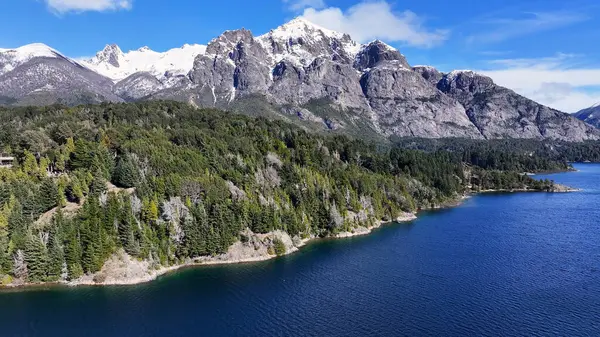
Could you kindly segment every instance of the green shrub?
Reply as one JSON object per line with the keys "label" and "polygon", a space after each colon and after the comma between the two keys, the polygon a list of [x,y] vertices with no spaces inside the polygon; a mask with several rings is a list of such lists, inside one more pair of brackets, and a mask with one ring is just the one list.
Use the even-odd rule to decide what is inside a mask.
{"label": "green shrub", "polygon": [[277,238],[273,240],[273,245],[275,254],[279,256],[285,255],[286,251],[286,247],[282,240],[281,240]]}

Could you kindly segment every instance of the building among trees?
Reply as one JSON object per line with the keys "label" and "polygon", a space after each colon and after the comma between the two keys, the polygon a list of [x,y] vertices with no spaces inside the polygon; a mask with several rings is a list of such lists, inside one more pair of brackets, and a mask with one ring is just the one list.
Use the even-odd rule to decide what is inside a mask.
{"label": "building among trees", "polygon": [[13,164],[14,158],[14,157],[9,156],[2,154],[0,154],[0,168],[11,168]]}

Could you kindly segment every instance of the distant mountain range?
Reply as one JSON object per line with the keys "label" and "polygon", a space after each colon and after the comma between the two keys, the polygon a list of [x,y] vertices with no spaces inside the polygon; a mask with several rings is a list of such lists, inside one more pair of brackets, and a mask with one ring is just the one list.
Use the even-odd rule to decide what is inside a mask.
{"label": "distant mountain range", "polygon": [[74,60],[43,44],[33,44],[14,49],[0,49],[0,105],[21,105],[74,104],[159,99],[172,99],[203,107],[212,107],[291,120],[311,128],[374,135],[381,137],[457,137],[477,139],[510,138],[551,139],[578,141],[600,138],[600,131],[572,116],[539,104],[493,82],[490,78],[471,71],[457,71],[442,73],[429,66],[411,66],[399,51],[380,41],[359,45],[348,35],[328,30],[313,24],[301,18],[297,18],[263,35],[255,37],[246,29],[227,31],[205,45],[186,45],[163,53],[155,52],[146,47],[125,53],[116,45],[109,45],[90,60]]}
{"label": "distant mountain range", "polygon": [[574,116],[581,120],[598,128],[600,128],[600,103],[585,109],[584,109],[574,114]]}

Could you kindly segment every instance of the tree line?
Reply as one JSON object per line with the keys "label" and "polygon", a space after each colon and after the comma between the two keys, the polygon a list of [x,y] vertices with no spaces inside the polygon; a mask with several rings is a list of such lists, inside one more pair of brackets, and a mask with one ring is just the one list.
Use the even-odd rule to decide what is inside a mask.
{"label": "tree line", "polygon": [[[0,133],[1,152],[16,156],[13,168],[0,169],[0,280],[6,283],[16,279],[32,282],[70,280],[99,271],[109,257],[121,249],[136,258],[150,261],[155,267],[174,265],[193,258],[223,254],[234,242],[248,240],[240,233],[247,228],[258,234],[281,230],[298,237],[327,236],[378,220],[393,221],[400,212],[410,212],[455,199],[471,189],[504,188],[548,188],[552,182],[539,182],[518,173],[524,169],[542,169],[564,165],[564,161],[538,156],[508,156],[498,152],[436,150],[395,146],[390,148],[339,135],[333,136],[316,135],[284,122],[243,116],[210,109],[197,109],[183,103],[156,101],[124,104],[105,104],[73,107],[63,106],[0,108],[0,118],[6,122]],[[282,254],[282,242],[275,242],[273,253]]]}

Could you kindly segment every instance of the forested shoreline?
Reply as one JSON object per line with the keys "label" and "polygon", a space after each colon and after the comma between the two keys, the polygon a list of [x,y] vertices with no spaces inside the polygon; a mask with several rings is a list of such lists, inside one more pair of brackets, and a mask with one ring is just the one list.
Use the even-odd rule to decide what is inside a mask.
{"label": "forested shoreline", "polygon": [[[3,285],[48,282],[70,281],[99,272],[107,260],[122,250],[135,259],[151,262],[152,268],[177,266],[197,258],[224,254],[235,242],[248,243],[247,232],[263,234],[280,231],[300,240],[313,237],[326,237],[383,221],[392,221],[400,215],[459,199],[467,193],[493,189],[551,191],[554,182],[535,180],[522,173],[570,168],[565,159],[535,152],[525,155],[476,147],[462,148],[413,148],[406,146],[372,144],[344,136],[317,135],[285,122],[250,117],[209,109],[198,109],[182,103],[156,101],[124,104],[107,104],[73,107],[63,106],[0,108],[0,117],[4,124],[0,132],[0,149],[4,154],[15,158],[11,167],[0,168],[0,281]],[[275,239],[269,242],[269,255],[285,254],[285,247]]]}

